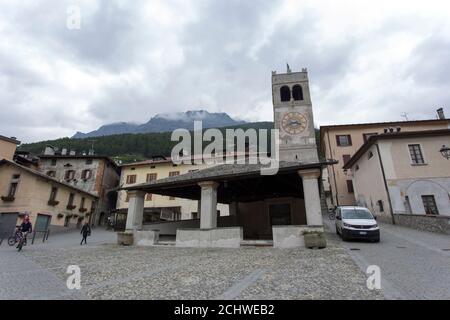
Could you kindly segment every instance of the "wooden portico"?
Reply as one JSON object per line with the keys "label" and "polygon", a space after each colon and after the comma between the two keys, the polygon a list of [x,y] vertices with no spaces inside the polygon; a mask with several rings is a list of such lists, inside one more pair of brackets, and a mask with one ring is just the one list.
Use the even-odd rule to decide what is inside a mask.
{"label": "wooden portico", "polygon": [[[126,232],[133,233],[142,229],[142,225],[145,194],[149,193],[195,200],[199,200],[200,229],[186,229],[180,228],[177,232],[177,245],[202,246],[236,246],[243,238],[250,239],[272,239],[282,237],[286,230],[286,237],[291,237],[292,226],[302,227],[321,228],[323,224],[320,202],[319,179],[322,167],[331,163],[325,162],[303,164],[296,162],[280,162],[278,173],[274,175],[261,175],[262,166],[258,164],[229,164],[219,165],[206,169],[130,187],[123,189],[129,192],[129,207],[127,217]],[[217,203],[229,204],[234,223],[226,228],[217,228]]]}

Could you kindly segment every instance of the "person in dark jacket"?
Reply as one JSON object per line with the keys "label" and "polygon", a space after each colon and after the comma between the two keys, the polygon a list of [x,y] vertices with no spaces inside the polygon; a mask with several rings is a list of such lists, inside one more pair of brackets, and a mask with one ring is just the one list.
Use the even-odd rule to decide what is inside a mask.
{"label": "person in dark jacket", "polygon": [[86,221],[81,230],[81,233],[83,237],[80,244],[81,245],[83,244],[83,240],[86,245],[87,243],[87,236],[90,236],[91,232],[91,229],[88,222],[87,223]]}
{"label": "person in dark jacket", "polygon": [[30,221],[29,215],[26,215],[22,223],[19,228],[19,229],[22,233],[22,235],[24,239],[24,243],[26,244],[26,240],[27,234],[32,232],[32,225]]}

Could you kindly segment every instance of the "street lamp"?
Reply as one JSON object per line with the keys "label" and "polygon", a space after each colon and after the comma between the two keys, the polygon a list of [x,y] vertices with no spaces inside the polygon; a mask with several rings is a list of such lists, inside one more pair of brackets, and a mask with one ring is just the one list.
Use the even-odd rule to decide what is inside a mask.
{"label": "street lamp", "polygon": [[450,158],[450,148],[444,145],[443,146],[440,150],[440,152],[444,158],[446,158],[448,161]]}

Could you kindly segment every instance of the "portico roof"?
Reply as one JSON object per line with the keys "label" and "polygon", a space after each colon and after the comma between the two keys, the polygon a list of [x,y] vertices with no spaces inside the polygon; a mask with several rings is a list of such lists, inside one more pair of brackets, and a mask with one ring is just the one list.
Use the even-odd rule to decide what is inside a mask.
{"label": "portico roof", "polygon": [[128,187],[121,189],[129,191],[136,190],[163,195],[196,200],[200,200],[200,191],[199,182],[208,181],[216,181],[219,185],[217,191],[218,193],[217,198],[219,203],[230,203],[234,201],[255,201],[269,198],[286,197],[290,196],[301,197],[303,193],[302,184],[297,171],[311,169],[320,169],[324,166],[337,163],[334,161],[329,161],[313,163],[286,162],[280,161],[278,173],[274,175],[261,175],[261,169],[267,166],[259,164],[223,164],[177,176],[170,177]]}

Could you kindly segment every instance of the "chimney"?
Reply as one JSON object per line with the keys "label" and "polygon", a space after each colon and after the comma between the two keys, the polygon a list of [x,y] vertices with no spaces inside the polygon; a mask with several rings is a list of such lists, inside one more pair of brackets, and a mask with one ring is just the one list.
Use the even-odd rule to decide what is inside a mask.
{"label": "chimney", "polygon": [[44,151],[44,155],[55,155],[55,152],[54,147],[50,146],[46,146],[45,150]]}
{"label": "chimney", "polygon": [[437,108],[437,113],[438,117],[440,120],[444,120],[446,119],[445,116],[443,109],[444,108],[439,108],[438,110]]}

